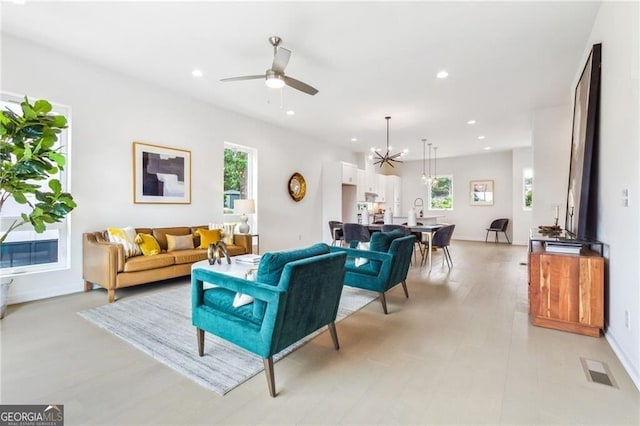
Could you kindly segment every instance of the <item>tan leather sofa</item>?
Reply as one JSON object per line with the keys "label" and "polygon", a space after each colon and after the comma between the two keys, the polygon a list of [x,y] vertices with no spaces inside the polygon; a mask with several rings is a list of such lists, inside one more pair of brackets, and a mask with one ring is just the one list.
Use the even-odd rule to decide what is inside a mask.
{"label": "tan leather sofa", "polygon": [[[123,245],[109,242],[106,231],[83,233],[83,275],[85,292],[91,290],[94,284],[107,288],[109,304],[115,301],[115,289],[126,287],[183,276],[190,275],[192,263],[207,259],[207,250],[198,248],[200,244],[200,238],[193,233],[200,228],[208,229],[207,226],[190,227],[136,228],[137,233],[152,234],[158,242],[162,250],[160,254],[149,256],[133,256],[125,259]],[[233,245],[226,245],[230,256],[252,253],[252,237],[248,234],[235,234]],[[194,249],[180,250],[167,252],[167,234],[177,236],[194,235]]]}

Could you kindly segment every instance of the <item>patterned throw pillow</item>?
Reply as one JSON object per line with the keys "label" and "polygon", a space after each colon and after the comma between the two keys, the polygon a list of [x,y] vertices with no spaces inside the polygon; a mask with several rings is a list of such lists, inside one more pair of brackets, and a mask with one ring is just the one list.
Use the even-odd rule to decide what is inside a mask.
{"label": "patterned throw pillow", "polygon": [[211,230],[199,229],[195,231],[195,234],[200,236],[200,244],[199,249],[207,249],[210,243],[216,243],[222,239],[222,233],[221,229],[213,229]]}
{"label": "patterned throw pillow", "polygon": [[224,242],[226,245],[230,245],[234,244],[234,232],[235,224],[224,224],[223,233],[224,238]]}
{"label": "patterned throw pillow", "polygon": [[167,252],[179,250],[194,249],[194,243],[193,238],[191,234],[188,235],[178,236],[168,234],[166,235],[167,243]]}
{"label": "patterned throw pillow", "polygon": [[[370,259],[366,258],[355,258],[355,262],[354,263],[356,267],[359,267],[368,263]],[[370,250],[370,243],[368,242],[359,242],[357,249],[362,250]]]}
{"label": "patterned throw pillow", "polygon": [[122,245],[124,249],[125,258],[142,255],[142,251],[138,245],[135,241],[136,237],[136,232],[134,228],[130,227],[118,228],[111,227],[107,229],[109,241],[113,243],[118,243]]}
{"label": "patterned throw pillow", "polygon": [[160,253],[161,249],[158,242],[152,235],[148,234],[139,233],[136,237],[135,241],[139,246],[144,256],[156,255]]}

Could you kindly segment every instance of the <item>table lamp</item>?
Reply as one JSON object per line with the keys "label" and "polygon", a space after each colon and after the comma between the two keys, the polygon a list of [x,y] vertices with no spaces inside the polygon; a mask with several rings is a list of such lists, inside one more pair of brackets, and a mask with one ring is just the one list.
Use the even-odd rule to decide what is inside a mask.
{"label": "table lamp", "polygon": [[248,234],[250,227],[249,227],[247,214],[251,214],[255,213],[255,203],[253,199],[240,199],[234,201],[234,213],[241,214],[241,223],[238,228],[239,233]]}

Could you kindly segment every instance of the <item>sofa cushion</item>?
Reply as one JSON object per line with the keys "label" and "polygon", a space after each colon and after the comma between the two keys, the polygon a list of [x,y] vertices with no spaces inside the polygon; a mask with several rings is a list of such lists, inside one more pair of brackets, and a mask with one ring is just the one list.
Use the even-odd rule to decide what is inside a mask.
{"label": "sofa cushion", "polygon": [[166,228],[154,228],[152,234],[159,244],[162,250],[167,250],[167,242],[166,235],[168,234],[176,236],[189,235],[191,234],[191,227],[168,227]]}
{"label": "sofa cushion", "polygon": [[124,265],[124,272],[134,272],[145,271],[159,268],[174,265],[175,261],[174,256],[170,254],[162,253],[154,256],[141,256],[131,257],[127,259]]}
{"label": "sofa cushion", "polygon": [[194,243],[192,234],[185,235],[181,235],[177,236],[169,234],[166,234],[167,244],[167,252],[171,252],[179,250],[186,250],[194,248]]}
{"label": "sofa cushion", "polygon": [[243,254],[247,254],[245,248],[241,246],[235,245],[226,245],[227,251],[230,256],[234,256]]}
{"label": "sofa cushion", "polygon": [[200,261],[207,259],[207,250],[197,249],[191,249],[187,250],[178,250],[169,252],[166,254],[174,256],[175,264],[179,264],[192,263]]}

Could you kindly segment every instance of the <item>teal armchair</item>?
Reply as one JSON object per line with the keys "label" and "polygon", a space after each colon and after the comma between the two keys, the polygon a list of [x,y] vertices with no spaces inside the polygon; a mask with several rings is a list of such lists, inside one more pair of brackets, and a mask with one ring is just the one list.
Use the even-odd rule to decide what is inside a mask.
{"label": "teal armchair", "polygon": [[[204,332],[211,333],[263,358],[269,392],[272,397],[276,397],[273,362],[273,355],[322,327],[328,326],[336,351],[339,347],[335,322],[344,281],[346,253],[330,253],[327,244],[317,244],[308,248],[290,251],[264,253],[259,265],[256,281],[250,281],[215,271],[215,268],[194,268],[192,272],[192,323],[196,327],[199,356],[204,356]],[[252,296],[255,302],[237,308],[233,307],[233,300],[236,293]],[[203,282],[214,283],[217,287],[204,289]]]}
{"label": "teal armchair", "polygon": [[[414,235],[405,236],[404,232],[397,230],[389,232],[376,232],[371,235],[370,250],[362,250],[350,248],[331,247],[331,252],[342,252],[347,254],[345,285],[378,292],[384,313],[388,314],[385,292],[401,283],[405,294],[408,299],[408,292],[406,284],[406,279],[412,256],[414,244],[416,240]],[[365,264],[358,264],[366,260]]]}

